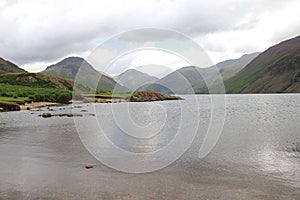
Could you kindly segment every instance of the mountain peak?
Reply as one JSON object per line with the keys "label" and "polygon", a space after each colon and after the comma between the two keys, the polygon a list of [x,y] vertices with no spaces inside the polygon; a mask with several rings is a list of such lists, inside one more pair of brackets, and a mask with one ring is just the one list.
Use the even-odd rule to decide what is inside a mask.
{"label": "mountain peak", "polygon": [[125,71],[118,75],[118,76],[122,76],[126,74],[133,73],[143,73],[135,69],[129,69]]}
{"label": "mountain peak", "polygon": [[[93,88],[97,87],[99,89],[112,91],[116,85],[117,83],[110,77],[96,70],[84,59],[80,57],[68,57],[55,64],[52,65],[46,68],[47,69],[41,72],[45,74],[46,74],[74,80],[76,79],[77,81],[83,85]],[[81,76],[77,78],[77,74],[79,70],[80,68],[80,72]]]}
{"label": "mountain peak", "polygon": [[45,71],[48,69],[49,69],[56,66],[66,67],[70,67],[70,66],[74,67],[79,68],[81,65],[85,60],[83,58],[79,57],[69,57],[62,59],[62,60],[55,64],[48,66]]}

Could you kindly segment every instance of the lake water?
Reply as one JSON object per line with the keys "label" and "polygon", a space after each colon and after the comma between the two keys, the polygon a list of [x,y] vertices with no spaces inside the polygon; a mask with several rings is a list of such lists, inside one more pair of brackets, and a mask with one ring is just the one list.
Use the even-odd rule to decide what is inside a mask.
{"label": "lake water", "polygon": [[[83,104],[78,107],[74,106],[52,107],[54,113],[81,113],[83,117],[72,118],[64,117],[41,118],[38,115],[44,112],[50,112],[46,107],[36,111],[25,111],[5,113],[0,113],[0,199],[87,199],[192,199],[300,199],[300,94],[279,94],[277,95],[226,95],[226,114],[224,126],[220,137],[214,149],[203,159],[198,158],[199,149],[203,143],[203,139],[208,129],[211,115],[210,102],[210,97],[206,95],[197,96],[197,102],[193,96],[183,96],[184,101],[173,101],[138,103],[96,104]],[[154,172],[138,174],[124,173],[108,167],[93,157],[82,143],[80,139],[90,131],[97,132],[97,127],[101,127],[107,138],[122,149],[137,153],[149,153],[168,145],[177,135],[179,128],[188,138],[191,131],[195,130],[195,123],[198,119],[199,124],[196,137],[189,149],[175,162],[165,168]],[[107,161],[114,160],[121,162],[132,158],[113,153],[107,146],[98,146],[97,150],[103,153]],[[84,169],[86,163],[96,164],[93,169]],[[131,123],[135,123],[137,129],[131,132]],[[168,153],[163,159],[167,160],[174,155]],[[124,112],[127,108],[128,118]],[[93,127],[95,120],[99,123]]]}

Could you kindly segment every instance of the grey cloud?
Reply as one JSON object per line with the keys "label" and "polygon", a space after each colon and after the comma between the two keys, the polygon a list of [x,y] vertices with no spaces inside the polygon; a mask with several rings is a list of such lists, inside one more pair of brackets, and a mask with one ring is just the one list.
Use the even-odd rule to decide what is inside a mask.
{"label": "grey cloud", "polygon": [[198,1],[129,1],[125,3],[121,1],[95,1],[91,2],[63,1],[7,1],[1,5],[0,22],[1,29],[0,34],[0,56],[7,58],[21,65],[37,61],[52,61],[73,53],[79,53],[92,49],[96,44],[92,42],[97,39],[104,40],[117,33],[133,29],[145,27],[152,27],[173,29],[193,37],[209,33],[240,29],[248,29],[254,26],[259,20],[264,12],[271,12],[276,10],[292,1],[251,0],[239,1],[240,0],[218,1]]}
{"label": "grey cloud", "polygon": [[[274,43],[278,43],[284,40],[298,36],[300,32],[300,25],[299,23],[297,24],[298,23],[294,24],[291,28],[278,32],[280,31],[278,31],[274,33],[273,34],[271,38],[271,42]],[[297,20],[300,21],[300,18]]]}

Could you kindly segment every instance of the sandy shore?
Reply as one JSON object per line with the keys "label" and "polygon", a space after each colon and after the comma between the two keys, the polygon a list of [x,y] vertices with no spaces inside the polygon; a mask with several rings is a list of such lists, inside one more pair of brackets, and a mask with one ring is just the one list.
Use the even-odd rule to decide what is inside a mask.
{"label": "sandy shore", "polygon": [[[38,108],[61,105],[60,103],[52,102],[33,102],[31,103],[25,103],[24,105],[20,105],[20,109],[23,110],[28,110]],[[128,102],[128,100],[122,99],[112,99],[98,98],[93,102],[98,103],[115,103],[124,102]],[[72,100],[68,103],[75,104],[80,104],[84,103],[84,101],[78,100]]]}
{"label": "sandy shore", "polygon": [[51,106],[59,105],[58,103],[50,102],[34,102],[30,103],[25,103],[24,105],[20,105],[21,110],[27,110],[31,109],[44,107]]}

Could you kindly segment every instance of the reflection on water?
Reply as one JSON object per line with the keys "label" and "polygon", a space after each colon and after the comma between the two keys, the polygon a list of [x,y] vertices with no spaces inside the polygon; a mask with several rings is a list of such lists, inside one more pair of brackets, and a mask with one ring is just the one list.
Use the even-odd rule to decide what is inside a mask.
{"label": "reflection on water", "polygon": [[300,95],[233,95],[227,97],[227,117],[222,137],[209,160],[222,160],[223,163],[234,163],[256,169],[256,172],[269,176],[300,182],[300,163],[299,146],[300,138],[299,134],[300,122]]}
{"label": "reflection on water", "polygon": [[296,142],[298,141],[294,142],[293,141],[290,145],[286,145],[288,146],[286,147],[285,152],[288,157],[291,157],[300,158],[300,142]]}
{"label": "reflection on water", "polygon": [[265,172],[278,177],[283,176],[291,178],[293,176],[294,176],[296,171],[298,170],[299,164],[293,162],[293,160],[286,157],[285,152],[279,151],[277,151],[268,147],[265,147],[260,150],[259,150],[257,154],[251,161],[256,165],[257,165],[257,168]]}
{"label": "reflection on water", "polygon": [[[95,106],[95,110],[92,112],[96,112],[97,118],[99,125],[94,131],[99,131],[99,127],[100,127],[109,139],[112,142],[117,146],[132,152],[152,152],[168,144],[175,136],[180,125],[181,119],[180,120],[181,112],[179,101],[172,101],[174,102],[136,103],[127,103],[113,104],[112,106],[108,106],[99,104]],[[102,118],[104,116],[111,116]]]}

